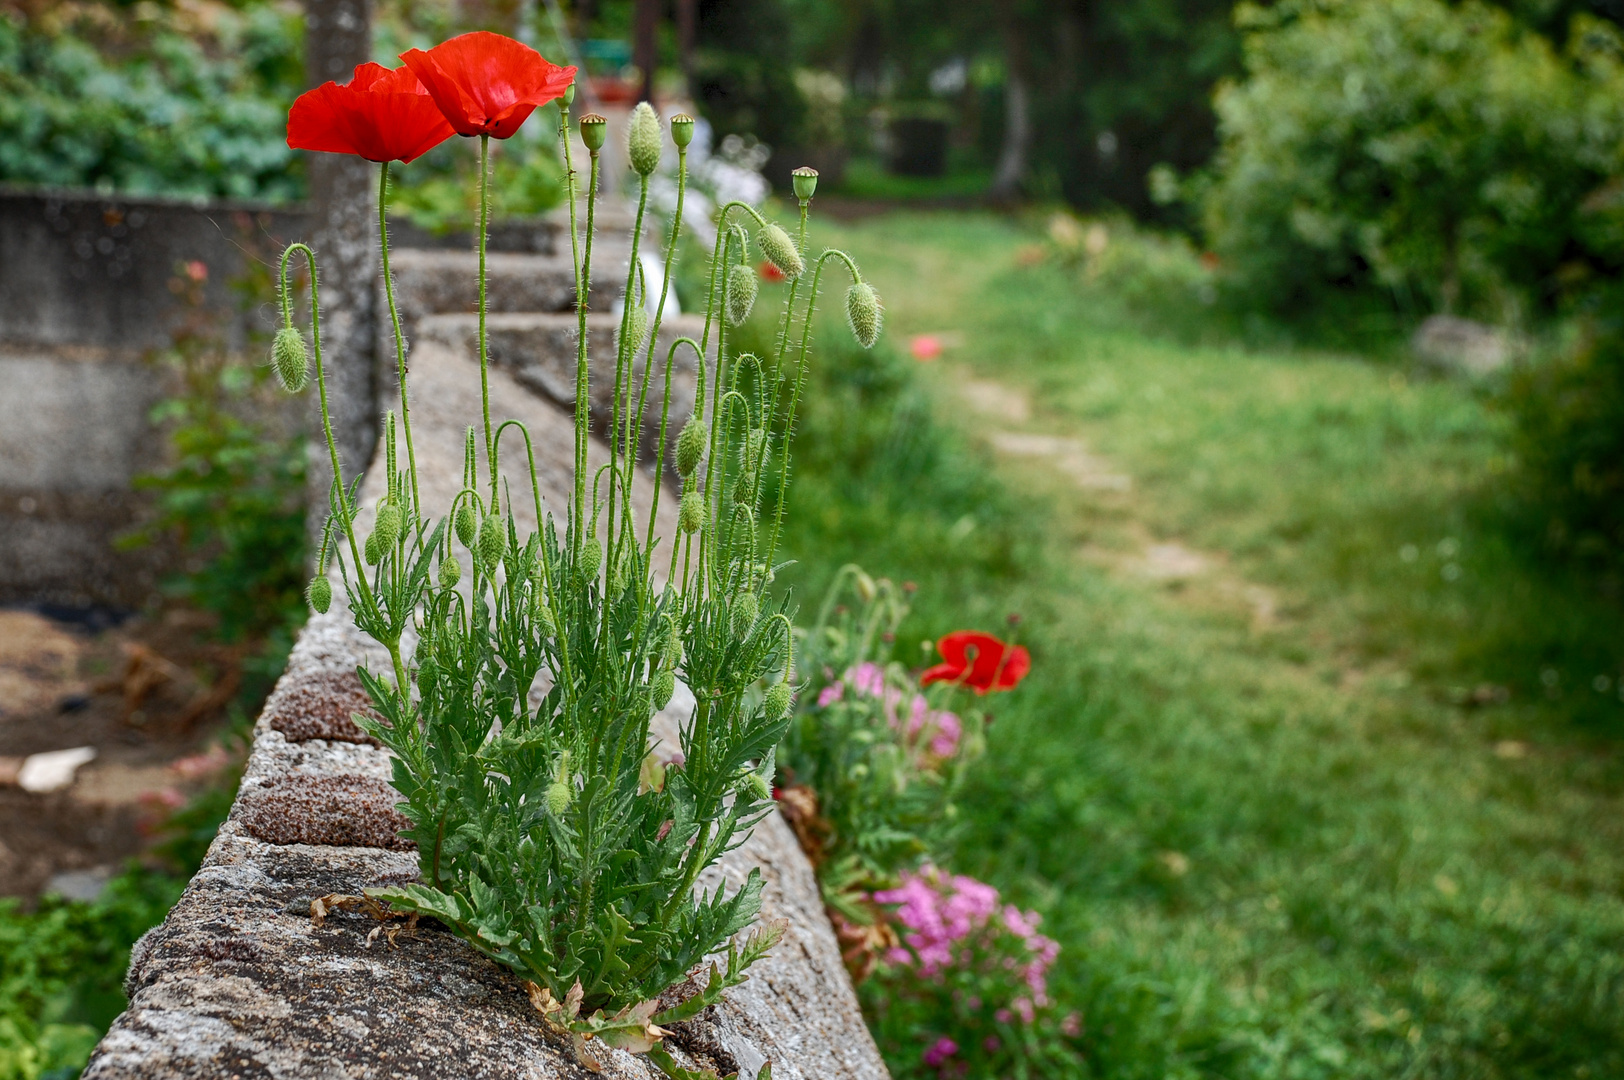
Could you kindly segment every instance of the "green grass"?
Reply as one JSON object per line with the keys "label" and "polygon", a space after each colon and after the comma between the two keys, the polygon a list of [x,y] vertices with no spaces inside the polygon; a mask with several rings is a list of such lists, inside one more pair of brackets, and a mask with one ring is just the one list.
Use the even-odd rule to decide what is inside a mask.
{"label": "green grass", "polygon": [[[1036,669],[1017,694],[995,702],[990,752],[965,799],[969,825],[954,861],[1047,913],[1045,928],[1065,944],[1056,988],[1083,1009],[1089,1058],[1099,1075],[1118,1077],[1595,1077],[1624,1075],[1624,822],[1620,811],[1623,653],[1618,606],[1521,543],[1519,510],[1506,494],[1505,423],[1484,396],[1452,383],[1415,381],[1396,360],[1225,345],[1226,315],[1204,308],[1195,270],[1164,249],[1117,276],[1034,256],[1037,232],[989,214],[897,214],[818,234],[854,252],[888,304],[888,346],[855,356],[831,319],[797,456],[791,582],[806,597],[845,559],[921,585],[911,632],[925,638],[1020,611]],[[1047,459],[995,456],[984,437],[997,430],[1076,438],[1133,481],[1128,492],[1085,490]],[[1144,545],[1161,541],[1204,553],[1208,571],[1180,585],[1137,572]],[[979,411],[960,389],[970,377],[1029,394],[1031,417],[1020,421]],[[933,367],[900,358],[909,334],[949,331],[958,343]],[[1113,226],[1112,244],[1151,246]],[[1260,595],[1273,598],[1273,618],[1253,614]]]}

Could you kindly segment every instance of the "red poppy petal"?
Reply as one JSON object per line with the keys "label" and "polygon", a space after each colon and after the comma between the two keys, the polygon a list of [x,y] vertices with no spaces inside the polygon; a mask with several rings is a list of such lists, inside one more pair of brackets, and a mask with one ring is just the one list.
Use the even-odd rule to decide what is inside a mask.
{"label": "red poppy petal", "polygon": [[920,676],[920,685],[929,685],[936,682],[955,681],[963,672],[963,666],[945,663],[926,669]]}
{"label": "red poppy petal", "polygon": [[574,78],[576,69],[553,65],[528,46],[500,34],[478,31],[455,37],[426,52],[413,49],[400,58],[415,72],[460,135],[488,134],[502,139],[513,135],[534,109],[560,97]]}
{"label": "red poppy petal", "polygon": [[1010,652],[999,674],[994,688],[1002,690],[1013,689],[1031,670],[1031,656],[1024,646],[1015,646]]}

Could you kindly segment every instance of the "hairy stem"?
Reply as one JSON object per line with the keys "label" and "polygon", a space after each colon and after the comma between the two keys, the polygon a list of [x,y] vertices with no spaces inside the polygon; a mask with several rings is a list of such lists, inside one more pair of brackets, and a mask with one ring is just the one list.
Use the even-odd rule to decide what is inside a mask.
{"label": "hairy stem", "polygon": [[380,166],[379,212],[379,226],[381,253],[381,267],[392,323],[397,355],[397,368],[402,420],[412,487],[412,502],[414,519],[420,522],[422,513],[417,470],[411,430],[408,396],[405,345],[389,263],[389,247],[386,206],[387,202],[389,163],[384,161]]}

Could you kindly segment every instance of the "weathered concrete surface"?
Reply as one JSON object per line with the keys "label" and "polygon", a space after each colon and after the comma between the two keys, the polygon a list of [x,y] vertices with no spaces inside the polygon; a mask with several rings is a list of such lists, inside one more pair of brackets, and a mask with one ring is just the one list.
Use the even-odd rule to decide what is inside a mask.
{"label": "weathered concrete surface", "polygon": [[[357,663],[383,668],[381,651],[360,637],[336,602],[334,611],[309,622],[262,717],[238,803],[178,906],[135,950],[128,979],[131,1003],[98,1048],[84,1074],[88,1080],[242,1077],[406,1077],[410,1078],[587,1077],[565,1048],[547,1040],[518,979],[442,931],[428,928],[367,941],[377,924],[362,915],[334,914],[319,928],[308,917],[311,898],[415,878],[415,854],[369,846],[269,842],[306,829],[337,828],[337,823],[263,812],[278,794],[307,790],[306,807],[355,791],[341,813],[346,831],[371,831],[374,846],[389,842],[376,795],[390,771],[387,753],[365,742],[290,738],[288,730],[338,730],[328,699],[344,700]],[[887,1075],[860,1015],[809,866],[783,821],[774,814],[705,881],[740,883],[753,866],[766,878],[763,916],[789,919],[787,937],[740,988],[673,1039],[679,1055],[751,1077],[769,1057],[779,1080],[882,1080]],[[459,484],[464,425],[478,414],[477,368],[463,352],[429,345],[413,355],[414,426],[426,504],[446,507]],[[498,369],[490,374],[496,415],[523,418],[535,439],[544,504],[562,511],[570,479],[569,420]],[[605,1077],[646,1078],[656,1075],[644,1062],[618,1051],[604,1051]],[[664,499],[657,530],[673,535],[670,498]],[[637,505],[645,505],[652,485],[640,474]],[[364,502],[375,503],[381,479],[373,473]],[[664,716],[661,728],[670,739],[677,717]],[[590,464],[602,463],[604,449],[594,443]],[[522,496],[515,510],[532,518]]]}

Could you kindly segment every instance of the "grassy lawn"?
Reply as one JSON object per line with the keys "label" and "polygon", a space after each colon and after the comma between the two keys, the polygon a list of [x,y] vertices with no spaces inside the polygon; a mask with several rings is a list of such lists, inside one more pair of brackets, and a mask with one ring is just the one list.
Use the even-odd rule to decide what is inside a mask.
{"label": "grassy lawn", "polygon": [[[1502,422],[1484,395],[1456,383],[1419,380],[1399,361],[1227,345],[1195,288],[1138,289],[1059,259],[1037,229],[987,214],[900,213],[823,227],[818,239],[851,249],[888,304],[887,346],[819,375],[791,505],[804,537],[791,578],[806,597],[845,559],[921,585],[911,631],[920,638],[1021,613],[1035,674],[997,708],[989,755],[965,800],[969,822],[956,862],[1047,913],[1045,928],[1064,943],[1057,989],[1083,1009],[1093,1066],[1104,1077],[1596,1077],[1624,1075],[1624,761],[1624,637],[1616,601],[1540,562],[1506,496]],[[909,335],[938,333],[947,347],[933,364],[906,358]],[[1137,243],[1114,226],[1111,243]]]}

